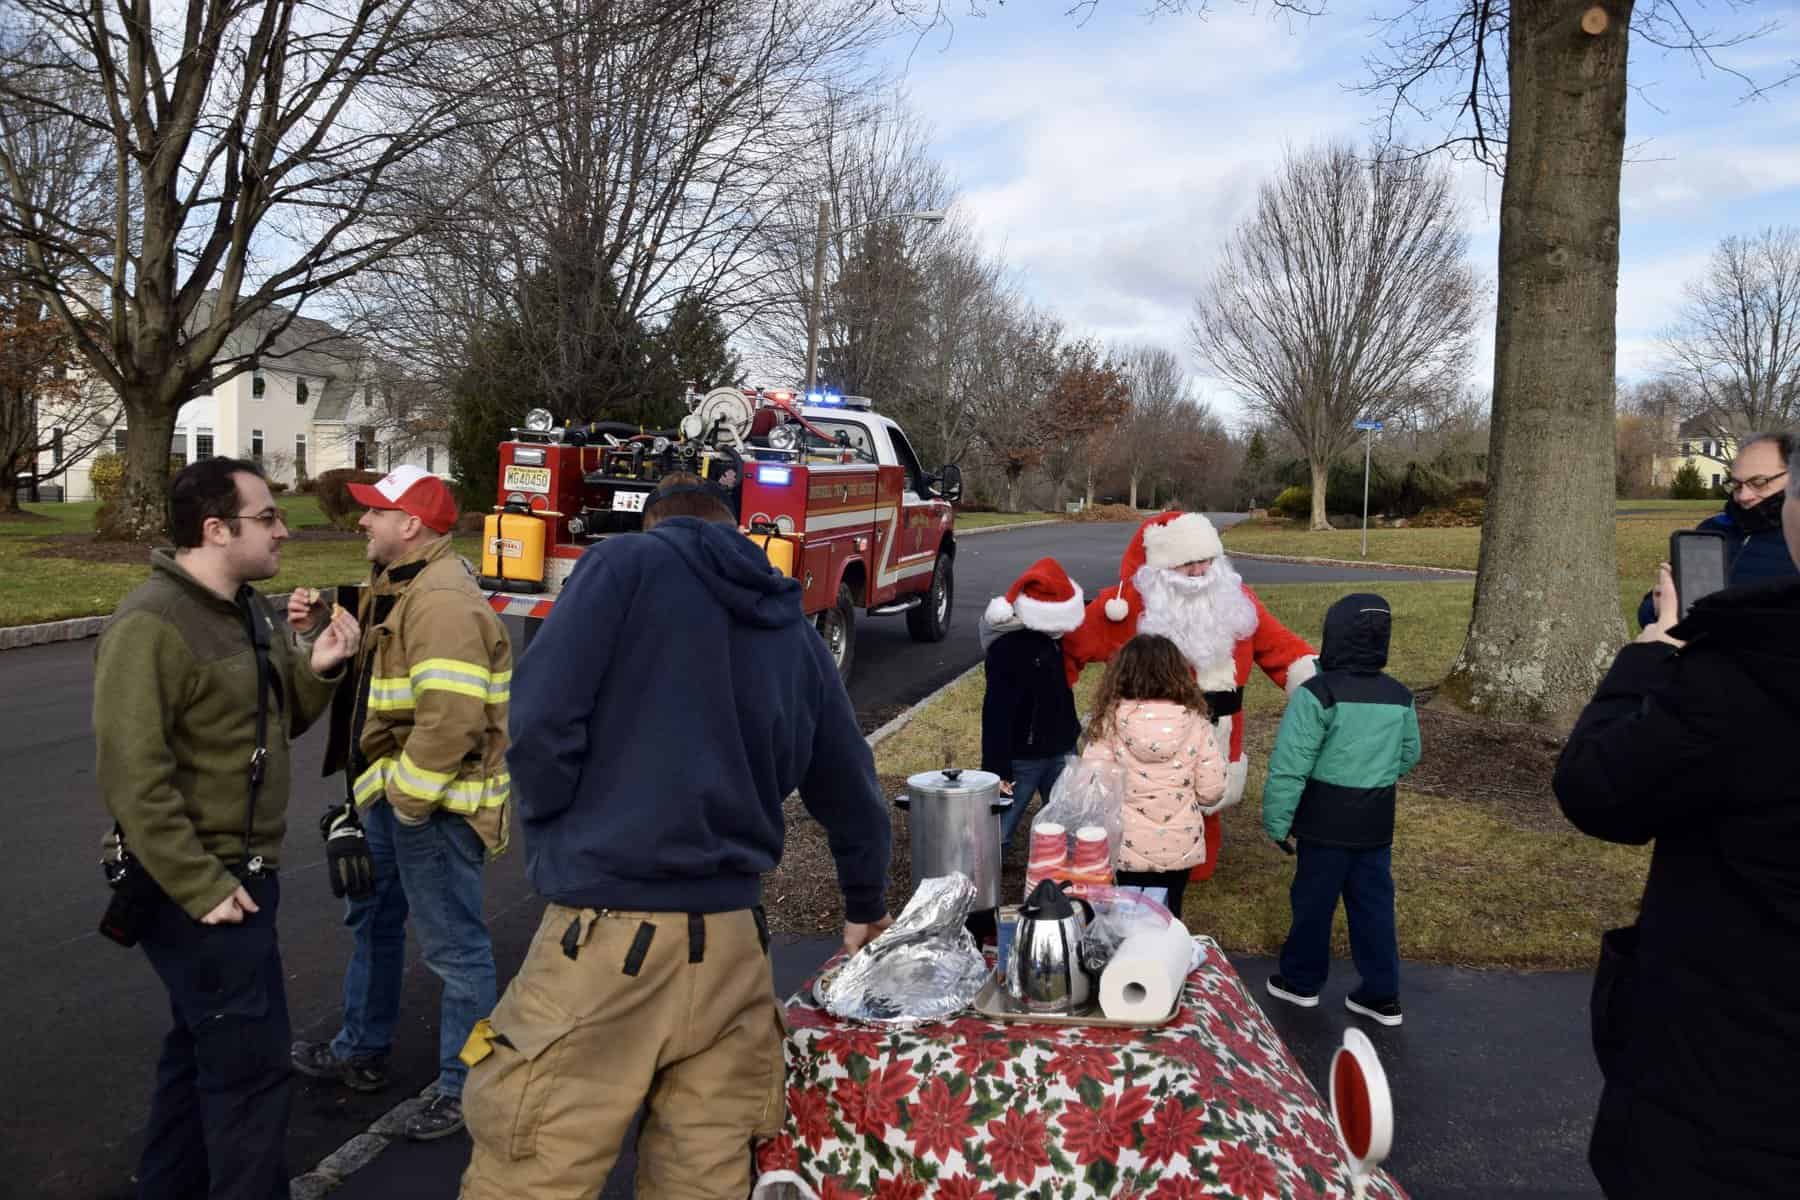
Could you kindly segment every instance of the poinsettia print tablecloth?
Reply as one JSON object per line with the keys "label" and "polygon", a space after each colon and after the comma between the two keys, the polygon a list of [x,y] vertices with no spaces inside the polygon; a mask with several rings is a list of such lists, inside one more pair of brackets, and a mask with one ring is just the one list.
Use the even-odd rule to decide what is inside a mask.
{"label": "poinsettia print tablecloth", "polygon": [[[875,1200],[1076,1200],[1080,1198],[1302,1200],[1353,1195],[1329,1112],[1221,951],[1203,936],[1175,1018],[1161,1028],[1142,1030],[996,1022],[973,1015],[902,1031],[832,1018],[804,987],[787,1005],[788,1114],[784,1131],[758,1148],[758,1197],[780,1195],[784,1183],[811,1200],[869,1197]],[[1405,1194],[1382,1173],[1367,1181],[1367,1197],[1400,1200]]]}

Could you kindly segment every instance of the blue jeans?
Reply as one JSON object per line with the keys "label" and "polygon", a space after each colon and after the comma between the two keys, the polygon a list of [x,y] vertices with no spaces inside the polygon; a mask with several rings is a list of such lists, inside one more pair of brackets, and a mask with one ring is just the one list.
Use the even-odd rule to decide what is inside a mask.
{"label": "blue jeans", "polygon": [[280,886],[272,875],[244,885],[260,909],[239,924],[201,925],[166,897],[159,898],[157,917],[139,942],[169,995],[173,1021],[159,1061],[144,1150],[138,1168],[140,1200],[285,1200],[289,1193],[286,1142],[292,1088],[286,1052],[291,1030],[276,932]]}
{"label": "blue jeans", "polygon": [[1024,818],[1034,793],[1041,794],[1047,804],[1054,785],[1069,761],[1069,755],[1058,755],[1050,758],[1013,760],[1013,788],[1012,805],[1002,814],[1002,831],[1003,847],[1010,844],[1012,837]]}
{"label": "blue jeans", "polygon": [[378,799],[361,812],[374,867],[375,889],[371,897],[347,902],[345,923],[354,934],[354,948],[344,981],[344,1023],[331,1045],[335,1056],[345,1060],[388,1053],[398,1019],[405,960],[405,929],[410,912],[426,965],[443,983],[439,1036],[440,1073],[435,1086],[439,1094],[460,1097],[468,1070],[458,1056],[474,1023],[492,1012],[497,998],[497,979],[491,941],[482,913],[482,870],[487,852],[479,834],[460,816],[439,810],[422,826],[400,823],[386,799]]}
{"label": "blue jeans", "polygon": [[1302,840],[1298,842],[1296,872],[1290,891],[1293,923],[1279,958],[1279,974],[1299,993],[1317,993],[1328,976],[1331,926],[1340,895],[1344,900],[1353,961],[1361,977],[1358,999],[1377,1002],[1399,998],[1399,967],[1390,848],[1355,850],[1324,846]]}

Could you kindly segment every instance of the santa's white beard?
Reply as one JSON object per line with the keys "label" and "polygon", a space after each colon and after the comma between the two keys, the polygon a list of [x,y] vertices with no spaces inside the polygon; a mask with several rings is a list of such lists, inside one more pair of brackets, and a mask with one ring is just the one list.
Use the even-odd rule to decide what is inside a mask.
{"label": "santa's white beard", "polygon": [[1194,669],[1203,691],[1228,691],[1236,688],[1236,671],[1233,652],[1237,643],[1255,631],[1258,619],[1254,605],[1244,590],[1242,579],[1224,557],[1219,557],[1203,577],[1191,578],[1169,569],[1144,566],[1132,580],[1143,599],[1143,611],[1137,627],[1138,634],[1157,634],[1171,639]]}

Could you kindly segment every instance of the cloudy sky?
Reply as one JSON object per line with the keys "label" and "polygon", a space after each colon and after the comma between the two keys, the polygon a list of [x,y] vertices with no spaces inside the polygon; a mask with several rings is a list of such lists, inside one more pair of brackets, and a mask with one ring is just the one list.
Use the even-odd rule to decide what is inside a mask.
{"label": "cloudy sky", "polygon": [[[1278,164],[1284,149],[1336,137],[1365,140],[1383,102],[1357,90],[1380,35],[1370,5],[1334,0],[1332,16],[1305,21],[1225,1],[1207,16],[1144,16],[1143,0],[1103,0],[1083,25],[1054,0],[1019,0],[978,19],[959,15],[950,37],[938,32],[896,48],[894,59],[981,236],[1013,265],[1029,295],[1056,311],[1073,330],[1112,341],[1153,341],[1177,350],[1193,365],[1184,330],[1193,298],[1224,235],[1249,213],[1256,187]],[[1745,104],[1741,82],[1644,46],[1634,57],[1624,185],[1619,325],[1620,373],[1639,377],[1657,365],[1656,335],[1673,316],[1682,283],[1700,271],[1718,238],[1800,218],[1800,83]],[[1472,259],[1492,290],[1500,183],[1477,166],[1456,167],[1472,233]],[[1786,74],[1783,64],[1800,58],[1800,6],[1762,3],[1751,8],[1756,19],[1781,21],[1785,28],[1725,58],[1750,74]],[[1484,320],[1478,383],[1491,371],[1491,322]],[[1230,416],[1236,407],[1230,396],[1203,382],[1202,391]],[[1721,21],[1742,21],[1720,6],[1708,13]]]}

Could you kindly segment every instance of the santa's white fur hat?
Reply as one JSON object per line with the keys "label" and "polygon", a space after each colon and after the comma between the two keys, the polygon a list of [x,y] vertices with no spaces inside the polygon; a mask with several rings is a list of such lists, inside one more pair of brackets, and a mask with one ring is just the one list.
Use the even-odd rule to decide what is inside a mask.
{"label": "santa's white fur hat", "polygon": [[1046,557],[1032,564],[1011,586],[1005,595],[991,600],[984,613],[989,625],[1000,626],[1016,619],[1029,629],[1052,635],[1061,635],[1072,631],[1081,625],[1085,610],[1085,602],[1081,589],[1073,582],[1055,559]]}
{"label": "santa's white fur hat", "polygon": [[1114,623],[1125,621],[1139,600],[1133,580],[1139,568],[1146,566],[1166,568],[1223,556],[1223,546],[1215,527],[1202,513],[1165,512],[1144,522],[1135,532],[1121,562],[1121,580],[1118,592],[1103,605],[1106,618]]}
{"label": "santa's white fur hat", "polygon": [[1143,531],[1145,565],[1161,569],[1219,557],[1223,552],[1222,541],[1212,524],[1204,514],[1189,512],[1163,524],[1146,526]]}

